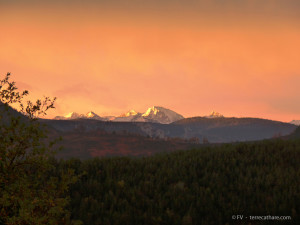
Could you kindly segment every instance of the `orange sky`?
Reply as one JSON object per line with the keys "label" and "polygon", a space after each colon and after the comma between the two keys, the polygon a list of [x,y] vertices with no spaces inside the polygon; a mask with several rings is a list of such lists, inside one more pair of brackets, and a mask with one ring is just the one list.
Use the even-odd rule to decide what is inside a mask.
{"label": "orange sky", "polygon": [[285,121],[300,119],[300,62],[299,58],[300,46],[300,20],[298,15],[300,4],[295,1],[245,1],[239,4],[232,0],[223,5],[218,1],[165,1],[141,4],[127,2],[123,0],[113,0],[110,4],[91,0],[84,3],[64,4],[54,1],[37,4],[19,0],[14,4],[6,4],[0,1],[0,71],[2,78],[6,72],[12,72],[12,77],[20,88],[29,90],[34,98],[45,95],[58,97],[57,108],[50,113],[49,117],[65,114],[71,111],[85,113],[91,110],[101,115],[118,115],[131,109],[143,112],[150,106],[157,105],[169,108],[185,116],[201,116],[209,114],[213,109],[227,116],[248,117],[259,117]]}

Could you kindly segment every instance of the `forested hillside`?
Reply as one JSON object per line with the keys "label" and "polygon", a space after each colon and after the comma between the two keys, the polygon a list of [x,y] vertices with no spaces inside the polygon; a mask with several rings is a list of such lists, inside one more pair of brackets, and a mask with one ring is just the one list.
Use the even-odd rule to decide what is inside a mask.
{"label": "forested hillside", "polygon": [[[174,225],[179,224],[217,224],[277,224],[275,221],[249,221],[249,216],[269,215],[280,216],[291,216],[291,220],[277,222],[281,224],[299,224],[300,202],[300,139],[296,140],[271,140],[253,143],[225,144],[220,146],[208,147],[186,151],[181,151],[165,154],[160,154],[150,157],[136,159],[125,157],[103,158],[96,158],[86,161],[75,159],[57,162],[56,168],[59,170],[68,167],[73,168],[77,174],[81,174],[81,179],[70,188],[72,218],[81,220],[87,225],[100,224],[126,224],[130,225],[151,224],[155,225],[164,224]],[[232,215],[244,215],[244,220],[238,222],[232,219]]]}
{"label": "forested hillside", "polygon": [[[149,156],[157,153],[168,152],[179,150],[186,150],[200,146],[199,139],[195,138],[188,139],[186,140],[178,138],[167,138],[163,139],[147,137],[140,135],[125,133],[110,133],[102,131],[86,132],[78,132],[67,132],[63,133],[63,140],[58,144],[63,146],[63,149],[55,156],[58,158],[69,159],[71,158],[88,159],[95,157],[112,156],[135,156],[139,157],[144,156]],[[53,136],[57,138],[59,133]]]}

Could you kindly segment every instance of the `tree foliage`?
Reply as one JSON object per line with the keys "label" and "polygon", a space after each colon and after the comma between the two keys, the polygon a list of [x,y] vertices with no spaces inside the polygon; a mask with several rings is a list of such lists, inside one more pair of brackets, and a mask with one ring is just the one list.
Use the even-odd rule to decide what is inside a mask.
{"label": "tree foliage", "polygon": [[[69,184],[75,181],[75,177],[70,170],[65,170],[58,173],[54,173],[54,166],[49,162],[57,150],[54,148],[55,140],[49,141],[47,137],[47,131],[46,127],[41,126],[37,117],[46,114],[48,110],[54,108],[55,97],[54,99],[45,96],[43,100],[38,100],[34,103],[30,101],[24,102],[25,97],[30,93],[27,91],[19,92],[15,82],[10,82],[10,73],[9,72],[0,82],[0,224],[64,224],[69,223],[68,214],[66,207],[69,201],[67,194]],[[11,108],[12,105],[18,106],[19,112]]]}

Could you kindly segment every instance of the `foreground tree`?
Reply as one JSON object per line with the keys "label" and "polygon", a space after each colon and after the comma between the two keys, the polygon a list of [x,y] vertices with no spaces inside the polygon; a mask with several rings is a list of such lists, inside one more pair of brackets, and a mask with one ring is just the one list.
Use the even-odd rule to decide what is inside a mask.
{"label": "foreground tree", "polygon": [[[10,81],[10,73],[7,73],[4,79],[0,80],[0,224],[68,224],[72,223],[68,219],[69,212],[66,208],[68,204],[69,200],[67,193],[69,185],[77,180],[71,170],[63,170],[59,171],[49,162],[56,152],[54,147],[55,141],[49,141],[47,137],[47,130],[38,122],[37,116],[46,115],[48,110],[54,108],[55,98],[53,99],[46,97],[42,100],[38,100],[34,103],[28,100],[24,105],[24,98],[28,95],[28,91],[19,92],[15,83]],[[17,107],[18,111],[14,110],[11,106]]]}

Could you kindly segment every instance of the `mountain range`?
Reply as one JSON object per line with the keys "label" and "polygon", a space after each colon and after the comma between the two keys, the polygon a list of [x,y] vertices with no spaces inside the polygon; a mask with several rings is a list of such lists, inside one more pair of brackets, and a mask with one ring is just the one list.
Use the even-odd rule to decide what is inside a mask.
{"label": "mountain range", "polygon": [[[133,110],[116,117],[108,117],[104,119],[95,113],[91,112],[86,114],[70,113],[63,117],[58,117],[54,120],[46,119],[39,119],[41,123],[48,125],[51,136],[59,137],[60,136],[64,138],[63,145],[65,150],[61,152],[66,158],[75,156],[77,153],[81,157],[112,155],[119,155],[121,151],[123,155],[145,155],[166,150],[171,150],[190,149],[194,144],[221,143],[248,141],[252,141],[282,137],[289,135],[296,130],[297,126],[293,124],[257,118],[245,118],[225,117],[218,113],[212,112],[209,116],[185,118],[171,110],[156,106],[150,108],[143,113],[139,113]],[[23,115],[9,107],[9,112],[15,116],[21,116]],[[0,121],[6,122],[6,113],[0,111]],[[299,132],[293,134],[293,137],[299,137]]]}
{"label": "mountain range", "polygon": [[[106,116],[102,117],[92,111],[85,114],[81,114],[74,112],[69,113],[63,116],[56,116],[53,120],[64,120],[87,119],[91,119],[104,121],[121,122],[148,122],[165,124],[169,124],[179,120],[184,119],[184,117],[178,113],[169,109],[159,106],[154,106],[149,108],[143,113],[138,112],[134,110],[131,110],[125,113],[118,116]],[[210,115],[204,116],[206,118],[220,118],[225,116],[217,112],[212,111]]]}
{"label": "mountain range", "polygon": [[190,118],[186,118],[167,124],[148,122],[131,121],[127,122],[94,120],[88,119],[66,120],[42,120],[58,131],[63,133],[76,131],[83,132],[104,131],[110,133],[127,133],[164,139],[167,138],[176,138],[187,139],[196,138],[200,140],[206,139],[212,143],[232,142],[241,141],[250,141],[266,139],[287,135],[293,132],[298,126],[288,123],[256,118],[239,118],[217,117],[213,119],[205,117],[194,117]]}
{"label": "mountain range", "polygon": [[65,120],[39,120],[44,124],[48,125],[51,134],[55,137],[62,137],[64,149],[59,156],[65,158],[77,157],[86,158],[97,156],[130,155],[141,156],[167,151],[188,149],[199,146],[199,144],[240,142],[247,141],[255,141],[274,138],[283,138],[296,130],[297,126],[289,123],[256,118],[234,118],[218,117],[213,119],[205,117],[194,117],[179,120],[169,124],[165,124],[149,122],[116,122],[87,119]]}
{"label": "mountain range", "polygon": [[[86,119],[90,119],[103,121],[120,122],[148,122],[165,124],[169,124],[180,120],[185,119],[183,116],[176,112],[166,108],[159,106],[154,106],[149,108],[143,113],[138,112],[134,110],[131,110],[125,113],[118,116],[104,116],[102,117],[92,111],[85,114],[81,114],[74,112],[69,113],[63,116],[56,116],[53,120],[67,120]],[[218,118],[224,118],[224,116],[218,112],[213,111],[208,115],[202,117],[211,119]],[[300,126],[300,120],[293,120],[288,123],[298,126]]]}
{"label": "mountain range", "polygon": [[125,122],[149,122],[165,124],[169,124],[176,121],[180,120],[185,118],[183,116],[169,109],[159,106],[155,106],[148,108],[144,113],[136,112],[135,110],[131,110],[126,113],[122,114],[119,116],[114,116],[102,117],[93,112],[92,111],[85,114],[81,114],[74,112],[69,113],[64,116],[57,116],[53,119],[58,120],[63,120],[86,119],[91,119],[104,121]]}

